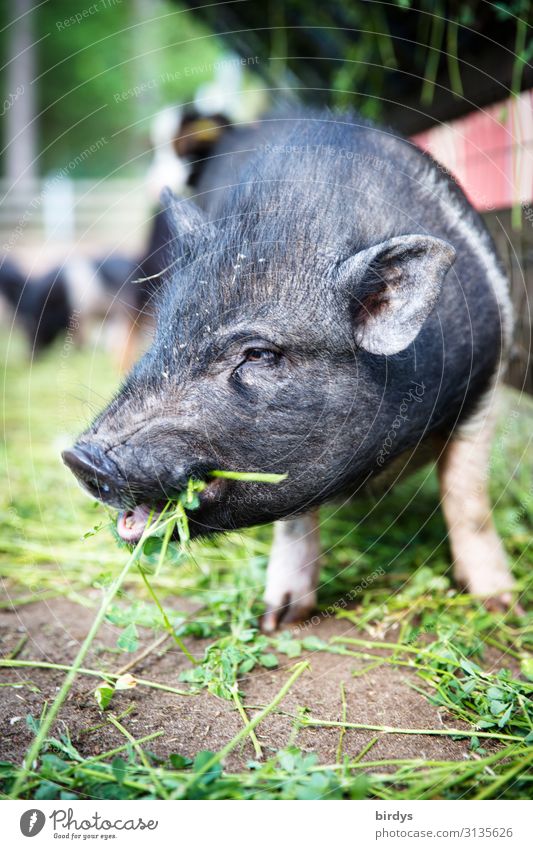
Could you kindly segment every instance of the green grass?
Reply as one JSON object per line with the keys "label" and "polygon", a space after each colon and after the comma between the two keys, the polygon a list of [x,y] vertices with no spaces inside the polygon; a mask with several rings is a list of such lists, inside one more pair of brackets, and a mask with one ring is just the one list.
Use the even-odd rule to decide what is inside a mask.
{"label": "green grass", "polygon": [[[138,627],[147,626],[183,646],[183,638],[205,637],[211,641],[200,664],[190,664],[177,687],[96,670],[51,660],[50,667],[64,670],[69,683],[78,673],[94,683],[103,724],[110,723],[124,736],[124,745],[89,759],[81,756],[68,736],[50,738],[51,706],[44,706],[41,718],[26,718],[36,735],[29,765],[40,751],[36,765],[23,774],[15,763],[0,764],[0,790],[25,797],[69,799],[87,795],[102,798],[529,798],[531,793],[533,745],[531,620],[489,613],[475,600],[455,591],[449,575],[449,556],[434,473],[424,471],[397,488],[388,498],[346,507],[328,506],[323,512],[324,567],[319,598],[324,616],[346,617],[357,626],[362,638],[319,640],[311,629],[268,639],[257,631],[271,529],[264,528],[182,548],[164,539],[152,540],[125,569],[129,551],[113,537],[113,517],[84,497],[58,455],[117,386],[106,355],[57,350],[29,367],[17,339],[4,358],[3,409],[6,446],[1,460],[6,483],[0,497],[0,569],[5,589],[1,603],[6,609],[61,596],[88,607],[95,605],[87,590],[98,586],[107,596],[106,617],[121,630],[116,651],[132,653],[140,649]],[[345,709],[337,723],[323,721],[309,705],[290,715],[296,740],[298,728],[330,726],[340,731],[337,762],[326,765],[291,745],[267,758],[254,731],[271,712],[284,712],[283,697],[300,675],[307,675],[306,652],[326,652],[354,659],[357,676],[383,665],[416,672],[420,692],[455,720],[441,735],[469,740],[470,757],[462,761],[406,759],[372,760],[372,745],[383,735],[413,734],[413,729],[347,722]],[[241,731],[217,753],[201,752],[189,760],[177,752],[163,761],[150,751],[151,734],[134,741],[115,710],[114,693],[133,684],[172,692],[178,700],[202,691],[231,702],[243,721]],[[491,464],[491,485],[496,521],[511,559],[525,608],[531,609],[533,494],[531,479],[533,402],[509,393]],[[239,689],[239,678],[257,668],[274,668],[284,657],[298,661],[273,702],[248,706]],[[258,758],[239,774],[226,772],[223,758],[248,736]],[[356,757],[343,756],[343,734],[355,726],[375,735]],[[489,650],[507,655],[511,669],[490,675],[483,668]],[[200,607],[193,618],[168,606],[167,599],[177,596],[193,599]],[[29,674],[34,662],[5,657],[0,664]],[[376,628],[397,624],[397,644],[376,637]],[[359,590],[349,610],[338,603],[359,584]],[[433,729],[419,728],[418,734],[439,736]],[[122,570],[122,586],[115,582]]]}

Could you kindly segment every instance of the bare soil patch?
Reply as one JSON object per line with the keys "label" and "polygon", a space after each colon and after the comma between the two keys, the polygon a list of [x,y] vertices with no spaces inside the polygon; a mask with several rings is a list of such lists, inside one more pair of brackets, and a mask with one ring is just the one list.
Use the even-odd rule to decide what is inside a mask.
{"label": "bare soil patch", "polygon": [[[339,741],[339,728],[301,728],[296,734],[293,719],[284,713],[296,714],[299,708],[307,707],[313,716],[332,721],[341,719],[341,682],[346,691],[347,721],[400,728],[439,729],[461,727],[459,723],[409,685],[422,683],[412,671],[383,665],[354,678],[353,672],[369,664],[357,658],[310,651],[302,656],[310,661],[310,670],[301,676],[284,700],[279,711],[268,716],[255,731],[267,757],[292,742],[304,751],[316,752],[321,763],[335,763]],[[201,749],[218,750],[238,732],[243,725],[234,705],[204,691],[187,697],[138,686],[114,697],[113,711],[118,714],[133,702],[136,708],[124,720],[124,724],[137,739],[157,730],[165,732],[148,746],[161,757],[173,752],[192,757]],[[8,656],[25,634],[28,638],[18,658],[69,664],[74,658],[94,616],[93,610],[61,598],[0,613],[0,645],[2,656]],[[65,674],[59,670],[29,669],[0,669],[2,683],[31,681],[40,691],[34,693],[27,687],[3,687],[0,705],[0,759],[20,762],[33,736],[26,724],[26,715],[40,716],[45,701],[51,702]],[[87,757],[123,744],[121,733],[107,722],[91,694],[99,680],[83,675],[78,678],[54,728],[55,737],[68,729],[75,746]],[[347,730],[343,740],[343,753],[354,758],[375,735],[380,738],[365,758],[372,761],[396,758],[419,758],[425,760],[462,760],[469,749],[469,741],[436,736],[382,733],[369,730]],[[293,661],[280,654],[280,667],[272,670],[256,669],[239,683],[248,714],[270,702],[285,681]],[[179,681],[179,673],[189,665],[185,655],[167,644],[131,668],[132,674],[185,690],[189,687]],[[115,673],[137,655],[116,654],[117,629],[106,623],[83,666]],[[362,637],[346,620],[325,619],[305,632],[326,640],[337,635]],[[255,757],[250,741],[246,741],[226,761],[226,769],[239,770]],[[186,640],[189,650],[197,657],[202,657],[207,641]],[[141,652],[157,635],[141,628]],[[191,602],[178,600],[181,611]],[[500,658],[495,656],[490,659],[497,669]]]}

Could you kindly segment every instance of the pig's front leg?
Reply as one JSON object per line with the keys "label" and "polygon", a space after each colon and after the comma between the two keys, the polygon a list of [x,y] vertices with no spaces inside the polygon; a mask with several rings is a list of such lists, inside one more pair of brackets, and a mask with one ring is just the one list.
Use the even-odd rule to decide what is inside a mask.
{"label": "pig's front leg", "polygon": [[268,564],[265,596],[266,612],[262,618],[261,625],[263,631],[269,633],[274,631],[281,625],[293,623],[305,619],[316,604],[316,589],[320,565],[320,546],[318,509],[301,517],[277,522],[274,526],[274,536]]}
{"label": "pig's front leg", "polygon": [[513,578],[509,569],[502,543],[493,524],[488,492],[490,447],[493,430],[493,412],[487,408],[478,425],[465,432],[452,436],[440,456],[438,466],[442,506],[448,528],[450,545],[454,563],[454,577],[469,593],[482,597],[489,608],[506,609],[512,604]]}

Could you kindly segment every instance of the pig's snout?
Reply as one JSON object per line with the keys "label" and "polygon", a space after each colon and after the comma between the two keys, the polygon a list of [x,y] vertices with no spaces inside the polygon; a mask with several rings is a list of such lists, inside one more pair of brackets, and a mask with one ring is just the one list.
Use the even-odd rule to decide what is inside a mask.
{"label": "pig's snout", "polygon": [[[138,454],[125,452],[117,464],[96,442],[82,441],[62,453],[63,461],[91,496],[120,510],[117,520],[117,531],[122,540],[131,544],[138,543],[149,522],[158,515],[168,501],[186,490],[188,479],[202,480],[209,472],[198,465],[178,466],[167,458],[166,463],[146,449],[140,463]],[[201,502],[207,505],[219,498],[226,485],[225,481],[215,480],[208,483],[201,495]],[[136,458],[133,471],[131,462]],[[191,525],[191,533],[195,532]]]}
{"label": "pig's snout", "polygon": [[120,497],[124,484],[119,475],[117,467],[108,457],[100,447],[94,444],[79,444],[62,452],[62,458],[64,462],[88,492],[96,498],[103,501],[113,501]]}
{"label": "pig's snout", "polygon": [[191,464],[177,463],[173,456],[167,456],[164,452],[152,450],[147,446],[123,445],[119,446],[117,459],[97,441],[83,439],[71,448],[62,452],[62,459],[86,491],[95,498],[119,509],[128,509],[143,504],[155,505],[167,501],[186,489],[189,478],[203,479],[202,470]]}

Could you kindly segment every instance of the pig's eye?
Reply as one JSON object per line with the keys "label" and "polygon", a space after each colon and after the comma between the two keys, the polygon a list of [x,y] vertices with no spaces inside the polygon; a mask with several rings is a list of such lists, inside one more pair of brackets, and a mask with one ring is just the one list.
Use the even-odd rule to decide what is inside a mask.
{"label": "pig's eye", "polygon": [[244,362],[252,364],[255,364],[267,366],[276,365],[279,361],[281,355],[277,352],[273,350],[260,348],[250,348],[245,353]]}

